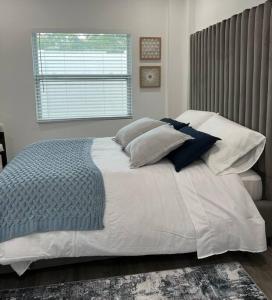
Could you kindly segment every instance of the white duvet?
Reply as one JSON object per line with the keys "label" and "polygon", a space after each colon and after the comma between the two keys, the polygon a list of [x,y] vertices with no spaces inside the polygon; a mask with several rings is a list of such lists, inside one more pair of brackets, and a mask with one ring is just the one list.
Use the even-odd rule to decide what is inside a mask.
{"label": "white duvet", "polygon": [[113,256],[184,253],[197,251],[198,259],[230,250],[238,250],[256,252],[266,251],[265,225],[252,200],[243,185],[238,175],[215,176],[203,162],[198,162],[177,173],[170,162],[164,160],[157,164],[136,169],[129,169],[129,160],[119,146],[109,138],[99,138],[94,141],[92,148],[92,156],[103,175],[106,193],[106,204],[104,220],[105,229],[98,231],[63,231],[34,234],[14,239],[0,244],[0,264],[6,265],[10,264],[20,276],[35,260],[63,257],[96,256]]}

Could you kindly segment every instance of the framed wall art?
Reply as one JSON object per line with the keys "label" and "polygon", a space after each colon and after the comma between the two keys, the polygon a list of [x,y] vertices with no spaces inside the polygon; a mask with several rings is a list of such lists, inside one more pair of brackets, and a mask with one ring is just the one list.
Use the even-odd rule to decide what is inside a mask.
{"label": "framed wall art", "polygon": [[159,37],[140,37],[140,60],[160,60],[161,58],[161,38]]}
{"label": "framed wall art", "polygon": [[161,67],[159,66],[141,66],[140,69],[140,87],[143,88],[157,88],[161,86]]}

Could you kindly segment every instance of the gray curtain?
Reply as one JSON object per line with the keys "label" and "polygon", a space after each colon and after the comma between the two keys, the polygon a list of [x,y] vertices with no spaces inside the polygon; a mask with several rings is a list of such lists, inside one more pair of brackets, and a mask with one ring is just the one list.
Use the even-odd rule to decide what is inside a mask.
{"label": "gray curtain", "polygon": [[264,179],[264,195],[266,199],[272,200],[272,1],[270,0],[263,4],[245,11],[219,23],[192,35],[190,41],[190,107],[194,109],[214,111],[232,120],[262,133],[268,138],[265,151],[257,166]]}

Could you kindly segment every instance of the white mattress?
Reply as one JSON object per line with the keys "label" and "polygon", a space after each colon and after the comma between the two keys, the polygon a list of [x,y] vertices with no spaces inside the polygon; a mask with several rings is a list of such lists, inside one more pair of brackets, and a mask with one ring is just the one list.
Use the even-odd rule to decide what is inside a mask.
{"label": "white mattress", "polygon": [[173,166],[169,161],[164,160],[154,165],[136,169],[129,169],[129,160],[119,146],[109,138],[95,139],[92,149],[92,157],[103,174],[106,196],[106,204],[104,220],[105,230],[89,231],[61,231],[33,234],[4,242],[0,244],[0,264],[10,264],[19,275],[26,270],[30,263],[40,259],[63,257],[136,255],[184,253],[196,251],[199,258],[221,253],[231,250],[239,250],[255,252],[261,252],[266,250],[266,243],[264,222],[252,200],[246,191],[238,175],[215,176],[204,163],[200,161],[186,168],[182,172],[176,173]]}
{"label": "white mattress", "polygon": [[262,180],[260,176],[254,170],[250,170],[243,173],[239,174],[242,181],[246,189],[254,201],[257,201],[262,200],[262,195],[263,189]]}

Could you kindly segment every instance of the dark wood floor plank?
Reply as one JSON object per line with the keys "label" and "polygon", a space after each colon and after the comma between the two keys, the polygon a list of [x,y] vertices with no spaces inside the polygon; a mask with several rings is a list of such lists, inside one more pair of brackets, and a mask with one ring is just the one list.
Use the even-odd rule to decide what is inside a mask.
{"label": "dark wood floor plank", "polygon": [[254,254],[239,252],[231,252],[221,255],[214,256],[206,259],[198,260],[195,253],[176,255],[146,256],[140,257],[122,257],[98,261],[88,262],[71,265],[61,266],[38,270],[31,270],[26,272],[23,276],[19,277],[15,273],[0,275],[0,289],[19,288],[33,286],[52,284],[56,283],[109,277],[122,275],[156,271],[180,268],[184,267],[218,263],[232,262],[236,261],[241,263],[249,274],[257,284],[265,293],[272,300],[272,249],[270,248],[265,253],[259,254]]}

